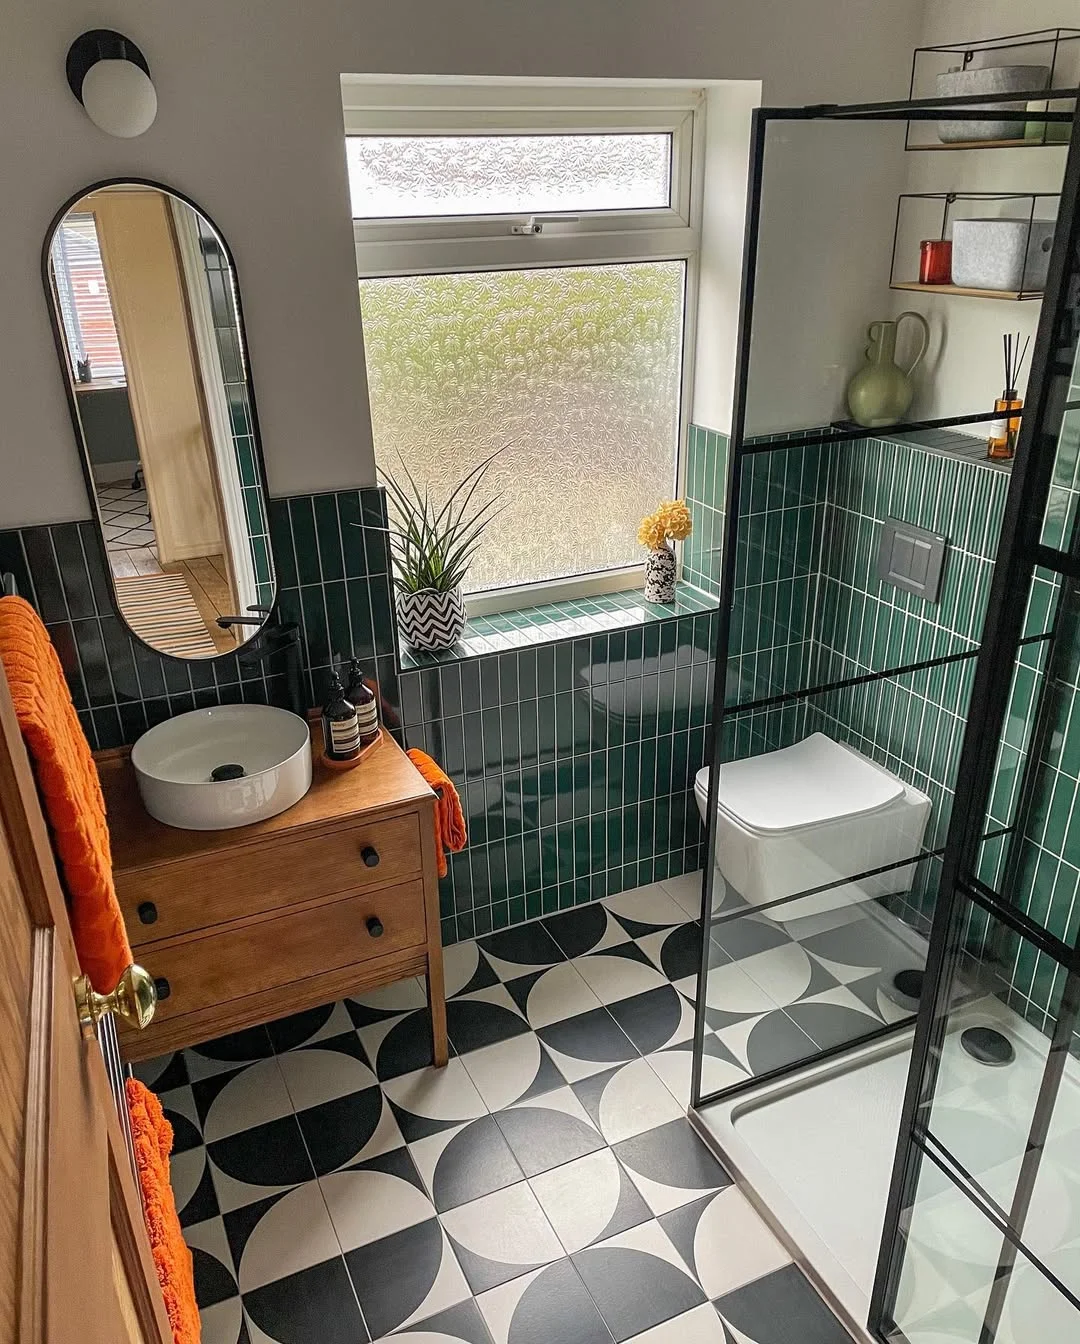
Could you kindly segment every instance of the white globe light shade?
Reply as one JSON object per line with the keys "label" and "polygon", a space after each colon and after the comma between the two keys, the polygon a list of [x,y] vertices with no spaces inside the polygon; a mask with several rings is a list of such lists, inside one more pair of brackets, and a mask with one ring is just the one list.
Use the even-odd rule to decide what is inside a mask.
{"label": "white globe light shade", "polygon": [[142,134],[153,124],[157,110],[157,95],[151,79],[140,67],[129,60],[103,59],[92,65],[83,79],[81,98],[85,111],[93,123],[108,134],[122,138],[131,138]]}

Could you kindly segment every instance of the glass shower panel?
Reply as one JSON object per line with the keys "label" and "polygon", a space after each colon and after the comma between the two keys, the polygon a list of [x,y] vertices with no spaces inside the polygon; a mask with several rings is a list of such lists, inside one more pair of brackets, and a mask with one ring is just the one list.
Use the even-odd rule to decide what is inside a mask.
{"label": "glass shower panel", "polygon": [[[739,463],[739,504],[734,585],[728,646],[726,705],[743,705],[805,689],[812,676],[814,622],[825,516],[825,492],[832,445],[818,445],[789,449],[780,444],[775,449],[746,455]],[[746,732],[761,728],[768,734],[773,725],[747,720]]]}
{"label": "glass shower panel", "polygon": [[[992,506],[980,511],[984,529],[947,560],[939,602],[929,602],[878,580],[875,553],[886,517],[917,517],[928,479],[952,497],[970,463],[881,441],[754,452],[741,459],[733,616],[728,645],[725,714],[720,733],[720,809],[714,848],[717,870],[705,964],[700,1104],[758,1078],[871,1038],[909,1020],[917,1010],[972,682],[974,662],[1000,518],[1003,477],[978,469]],[[756,831],[731,820],[732,800],[743,789],[745,763],[778,752],[799,752],[816,744],[871,772],[856,784],[850,814],[824,826],[802,825],[801,803],[792,805],[788,834],[770,839],[767,805]],[[771,798],[791,804],[798,760],[777,756]],[[816,761],[809,798],[833,789]],[[863,795],[882,784],[893,799],[886,803]],[[786,594],[804,583],[799,607],[789,608]]]}
{"label": "glass shower panel", "polygon": [[1064,411],[1056,449],[1053,474],[1043,520],[1041,539],[1045,545],[1061,550],[1068,550],[1077,519],[1080,500],[1080,349],[1073,364],[1071,381],[1067,394],[1069,408]]}
{"label": "glass shower panel", "polygon": [[901,1223],[904,1257],[890,1338],[910,1344],[941,1344],[945,1339],[960,1344],[980,1344],[980,1332],[1002,1246],[1002,1234],[960,1187],[928,1158],[923,1158],[914,1205]]}
{"label": "glass shower panel", "polygon": [[[721,729],[720,795],[714,850],[716,863],[704,970],[701,1105],[719,1093],[827,1052],[872,1038],[910,1019],[917,1008],[940,875],[940,851],[947,830],[965,717],[971,692],[971,659],[966,658],[902,673],[874,674],[748,706],[729,708]],[[843,765],[858,772],[849,816],[803,825],[794,813],[831,786],[821,752],[838,752]],[[739,824],[748,767],[780,771],[783,787],[767,786],[759,829]],[[796,825],[769,838],[767,815],[777,798],[793,810]],[[810,786],[800,801],[796,779],[804,750],[811,750]],[[888,796],[885,801],[864,795],[880,785]],[[749,759],[780,752],[772,764]]]}
{"label": "glass shower panel", "polygon": [[[789,901],[763,910],[750,905],[724,880],[714,877],[714,902],[706,953],[701,1090],[706,1104],[718,1093],[873,1036],[910,1017],[917,1006],[911,981],[925,965],[925,942],[881,901],[849,899],[853,883],[847,875],[830,891],[796,895]],[[906,866],[911,884],[928,862],[925,858]],[[787,918],[787,908],[806,908],[809,903],[817,913]]]}
{"label": "glass shower panel", "polygon": [[[920,1119],[930,1139],[1006,1217],[1013,1206],[1051,1054],[1051,1031],[1061,1011],[1065,977],[1056,963],[990,913],[970,904],[952,982],[935,1090]],[[1080,1209],[1075,1230],[1080,1237]]]}
{"label": "glass shower panel", "polygon": [[995,767],[984,841],[976,870],[978,879],[1055,937],[1071,945],[1080,933],[1080,812],[1076,805],[1080,783],[1080,715],[1074,711],[1080,691],[1080,589],[1074,579],[1037,569],[1032,581],[1026,626],[1028,642],[1017,651],[1007,713]]}
{"label": "glass shower panel", "polygon": [[1019,1249],[1014,1255],[1004,1254],[1007,1243],[1001,1229],[946,1172],[924,1156],[915,1201],[901,1228],[904,1256],[892,1326],[884,1336],[901,1344],[1044,1344],[1075,1339],[1080,1331],[1080,1311],[1051,1278],[1069,1257],[1059,1253],[1053,1264],[1042,1265]]}
{"label": "glass shower panel", "polygon": [[[1065,1289],[1080,1302],[1080,1205],[1077,1198],[1077,1168],[1080,1151],[1080,1079],[1075,1068],[1066,1061],[1031,1192],[1029,1213],[1026,1220],[1024,1240],[1031,1253],[1057,1277]],[[1065,973],[1061,970],[1060,979],[1064,983]]]}

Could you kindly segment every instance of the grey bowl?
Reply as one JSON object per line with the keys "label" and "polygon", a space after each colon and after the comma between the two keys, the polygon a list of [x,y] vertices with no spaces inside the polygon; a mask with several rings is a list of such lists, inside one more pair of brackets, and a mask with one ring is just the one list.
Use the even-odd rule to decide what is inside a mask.
{"label": "grey bowl", "polygon": [[[1013,93],[1045,89],[1049,82],[1049,68],[1041,65],[1012,65],[968,69],[945,72],[937,75],[937,95],[942,98]],[[967,141],[988,141],[1024,138],[1024,123],[988,119],[979,121],[943,120],[938,123],[938,137],[944,143]],[[979,110],[994,111],[1025,111],[1019,102],[989,101],[979,106]]]}

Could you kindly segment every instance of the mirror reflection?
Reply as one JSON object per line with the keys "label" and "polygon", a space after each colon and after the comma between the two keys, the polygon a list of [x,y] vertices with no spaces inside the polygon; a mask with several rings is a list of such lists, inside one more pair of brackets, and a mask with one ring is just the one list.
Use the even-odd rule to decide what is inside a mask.
{"label": "mirror reflection", "polygon": [[224,241],[195,207],[160,187],[126,182],[95,189],[77,200],[61,217],[48,246],[48,279],[81,450],[121,615],[134,634],[160,653],[197,660],[233,651],[256,633],[272,606],[275,594],[262,471],[234,272]]}

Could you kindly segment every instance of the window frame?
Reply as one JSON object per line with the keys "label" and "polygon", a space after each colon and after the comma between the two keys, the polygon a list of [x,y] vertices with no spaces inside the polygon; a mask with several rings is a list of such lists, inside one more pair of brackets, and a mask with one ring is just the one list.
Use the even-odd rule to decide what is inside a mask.
{"label": "window frame", "polygon": [[[587,266],[624,262],[679,261],[684,263],[683,330],[674,494],[683,495],[685,480],[685,448],[692,404],[705,151],[705,90],[692,85],[518,84],[500,79],[451,84],[436,80],[399,83],[342,77],[345,135],[416,135],[658,133],[671,135],[671,193],[668,207],[626,211],[597,210],[572,216],[553,213],[423,217],[352,221],[358,280],[419,275]],[[640,587],[643,563],[466,594],[466,607],[472,616]],[[539,233],[510,232],[528,219],[542,225]]]}
{"label": "window frame", "polygon": [[[49,257],[55,294],[67,351],[70,376],[77,380],[77,362],[80,355],[91,360],[93,380],[119,386],[126,384],[126,372],[95,217],[92,209],[68,212],[57,228]],[[103,321],[106,314],[111,326],[115,357],[103,363],[98,352],[99,340],[88,339],[85,323],[96,319],[85,313],[76,292],[77,278],[87,280],[86,271],[98,270],[104,293],[98,296],[89,296],[100,311],[96,320]],[[94,261],[88,264],[86,260],[78,261],[73,272],[70,244],[65,237],[65,229],[76,235],[83,221],[87,221],[89,237],[80,238],[82,246],[94,249]]]}

